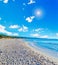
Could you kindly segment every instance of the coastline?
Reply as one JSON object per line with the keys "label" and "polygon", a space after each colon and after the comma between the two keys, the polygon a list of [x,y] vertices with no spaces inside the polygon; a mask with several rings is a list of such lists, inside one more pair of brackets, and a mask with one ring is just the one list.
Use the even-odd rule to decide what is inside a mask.
{"label": "coastline", "polygon": [[[49,59],[52,63],[53,62],[58,65],[58,58],[52,56],[47,53],[47,55],[45,51],[44,53],[41,48],[37,48],[36,46],[32,45],[33,44],[32,42],[28,42],[30,43],[27,45],[29,48],[32,48],[30,49],[44,57],[45,59]],[[30,44],[31,44],[30,46],[29,44]]]}
{"label": "coastline", "polygon": [[[16,63],[21,63],[22,65],[28,65],[28,64],[31,64],[31,65],[37,65],[38,64],[38,65],[58,65],[58,62],[57,59],[53,58],[51,56],[47,55],[39,50],[39,51],[37,50],[34,47],[32,47],[29,45],[29,42],[25,41],[24,39],[0,39],[0,43],[2,43],[2,44],[0,44],[0,50],[2,50],[3,51],[3,53],[1,53],[1,56],[6,60],[4,57],[4,56],[2,56],[3,55],[3,53],[5,54],[10,58],[8,58],[10,62],[11,61],[13,63],[11,60],[11,57],[12,57],[13,61],[15,61],[15,60],[19,60],[19,61],[16,61]],[[3,65],[3,64],[1,64],[1,62],[4,62],[1,60],[1,57],[0,57],[0,61],[2,61],[0,62],[0,65]],[[25,64],[22,64],[24,60]],[[22,59],[22,61],[18,59]],[[27,61],[29,62],[27,63]],[[11,65],[13,65],[12,63]],[[6,62],[7,63],[8,61]],[[15,58],[15,57],[17,57]],[[9,63],[11,63],[9,62]],[[1,52],[1,51],[0,52]],[[15,55],[15,56],[14,55]],[[33,59],[33,60],[32,60]],[[31,60],[32,60],[32,61]],[[5,62],[5,61],[4,61]]]}

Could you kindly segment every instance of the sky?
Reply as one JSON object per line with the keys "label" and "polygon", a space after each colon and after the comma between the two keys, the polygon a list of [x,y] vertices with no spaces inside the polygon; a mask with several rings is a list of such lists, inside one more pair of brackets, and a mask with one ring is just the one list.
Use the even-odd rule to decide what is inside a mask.
{"label": "sky", "polygon": [[30,37],[45,38],[54,38],[58,39],[58,0],[0,0],[0,34],[5,34],[11,36],[15,36],[26,37]]}

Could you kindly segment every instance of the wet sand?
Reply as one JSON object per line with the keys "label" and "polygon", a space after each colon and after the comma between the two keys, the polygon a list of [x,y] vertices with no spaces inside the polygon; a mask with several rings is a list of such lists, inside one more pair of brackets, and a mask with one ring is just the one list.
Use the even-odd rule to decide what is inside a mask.
{"label": "wet sand", "polygon": [[57,62],[56,58],[54,63],[54,60],[53,59],[45,54],[41,53],[43,52],[37,51],[37,50],[33,48],[28,45],[28,42],[25,41],[21,39],[0,39],[0,65],[58,65]]}

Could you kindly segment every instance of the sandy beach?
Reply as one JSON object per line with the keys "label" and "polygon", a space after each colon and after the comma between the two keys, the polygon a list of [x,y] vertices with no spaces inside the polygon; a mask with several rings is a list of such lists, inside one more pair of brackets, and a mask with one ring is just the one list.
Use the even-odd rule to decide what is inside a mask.
{"label": "sandy beach", "polygon": [[28,45],[28,42],[25,41],[21,39],[0,39],[0,65],[58,65],[58,60],[57,59],[47,55],[40,51],[41,50],[37,51],[37,50],[33,48]]}

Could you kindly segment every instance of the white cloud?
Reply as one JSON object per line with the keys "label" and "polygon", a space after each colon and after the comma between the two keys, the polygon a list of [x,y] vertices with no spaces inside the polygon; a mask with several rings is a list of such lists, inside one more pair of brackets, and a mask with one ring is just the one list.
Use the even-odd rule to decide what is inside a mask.
{"label": "white cloud", "polygon": [[10,32],[5,30],[5,33],[8,35],[12,35],[12,32]]}
{"label": "white cloud", "polygon": [[14,28],[12,29],[19,28],[19,26],[17,25],[10,25],[9,28]]}
{"label": "white cloud", "polygon": [[34,29],[33,31],[38,32],[43,30],[43,28],[36,28],[38,29]]}
{"label": "white cloud", "polygon": [[19,28],[18,30],[19,32],[23,31],[23,28]]}
{"label": "white cloud", "polygon": [[0,33],[6,33],[7,35],[11,35],[12,33],[5,30],[6,27],[1,25],[0,26]]}
{"label": "white cloud", "polygon": [[19,36],[19,34],[18,33],[14,33],[6,31],[5,33],[10,36]]}
{"label": "white cloud", "polygon": [[13,33],[12,36],[19,36],[19,34],[17,33]]}
{"label": "white cloud", "polygon": [[4,33],[5,31],[5,26],[0,25],[0,32]]}
{"label": "white cloud", "polygon": [[36,3],[34,0],[30,0],[27,4],[31,4]]}
{"label": "white cloud", "polygon": [[27,32],[28,31],[28,27],[27,27],[23,25],[22,27],[17,30],[20,32]]}
{"label": "white cloud", "polygon": [[32,17],[28,17],[27,16],[26,21],[31,23],[35,17],[36,16],[30,16]]}
{"label": "white cloud", "polygon": [[48,38],[48,35],[41,35],[37,33],[33,34],[29,34],[31,35],[31,37],[43,38]]}
{"label": "white cloud", "polygon": [[3,3],[8,3],[8,0],[3,0]]}
{"label": "white cloud", "polygon": [[41,36],[37,33],[33,34],[30,35],[33,37],[37,37]]}
{"label": "white cloud", "polygon": [[56,33],[56,36],[58,36],[58,33]]}
{"label": "white cloud", "polygon": [[6,34],[10,36],[19,36],[19,34],[18,33],[14,33],[7,31],[5,31]]}
{"label": "white cloud", "polygon": [[42,38],[48,38],[48,35],[44,35],[42,36],[40,37]]}
{"label": "white cloud", "polygon": [[10,32],[5,29],[6,27],[2,25],[0,25],[0,33],[1,33],[13,36],[18,36],[18,33],[14,33]]}
{"label": "white cloud", "polygon": [[28,27],[27,27],[23,25],[23,30],[24,32],[28,31]]}

